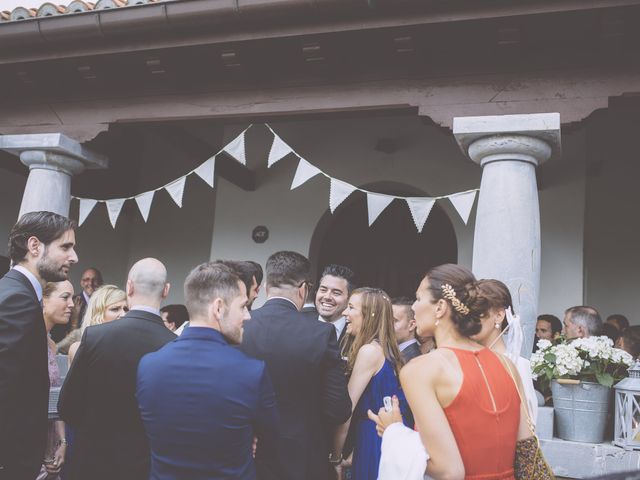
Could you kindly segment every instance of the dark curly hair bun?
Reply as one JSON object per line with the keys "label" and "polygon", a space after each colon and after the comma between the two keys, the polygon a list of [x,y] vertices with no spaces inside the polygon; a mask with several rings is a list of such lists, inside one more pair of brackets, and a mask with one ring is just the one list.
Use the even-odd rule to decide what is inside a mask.
{"label": "dark curly hair bun", "polygon": [[[433,298],[437,300],[444,299],[451,305],[451,318],[458,332],[465,337],[470,337],[480,332],[482,318],[489,308],[487,298],[481,294],[476,280],[471,271],[464,267],[454,264],[445,264],[432,268],[426,275]],[[445,295],[445,289],[450,292],[451,288],[454,294]],[[444,286],[450,286],[450,289]]]}

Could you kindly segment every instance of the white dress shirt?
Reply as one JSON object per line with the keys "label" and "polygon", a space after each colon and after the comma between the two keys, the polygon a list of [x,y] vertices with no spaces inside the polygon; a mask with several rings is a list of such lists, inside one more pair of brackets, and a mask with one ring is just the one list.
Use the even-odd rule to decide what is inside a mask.
{"label": "white dress shirt", "polygon": [[417,343],[417,339],[413,338],[399,344],[399,348],[400,352],[401,352],[414,343]]}
{"label": "white dress shirt", "polygon": [[160,317],[161,317],[161,313],[160,310],[149,306],[143,305],[135,305],[130,308],[130,311],[135,310],[143,311],[154,314]]}
{"label": "white dress shirt", "polygon": [[322,316],[318,316],[318,320],[327,323],[332,323],[335,329],[336,329],[337,339],[340,339],[340,336],[346,325],[346,318],[343,316],[339,318],[333,322],[327,322]]}

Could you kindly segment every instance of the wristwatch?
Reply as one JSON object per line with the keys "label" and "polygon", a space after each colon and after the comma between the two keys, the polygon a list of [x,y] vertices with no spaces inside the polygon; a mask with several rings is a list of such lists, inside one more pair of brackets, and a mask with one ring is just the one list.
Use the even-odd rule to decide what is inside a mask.
{"label": "wristwatch", "polygon": [[57,445],[58,447],[63,445],[67,446],[68,444],[67,440],[64,438],[57,440]]}
{"label": "wristwatch", "polygon": [[329,463],[333,465],[337,465],[341,463],[343,460],[342,454],[338,455],[337,458],[333,456],[333,452],[332,451],[329,455],[328,459]]}

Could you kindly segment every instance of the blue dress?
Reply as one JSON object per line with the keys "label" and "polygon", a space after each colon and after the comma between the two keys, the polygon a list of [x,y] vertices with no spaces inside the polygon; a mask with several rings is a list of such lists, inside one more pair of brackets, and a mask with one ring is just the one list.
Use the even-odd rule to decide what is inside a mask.
{"label": "blue dress", "polygon": [[414,427],[414,421],[407,402],[394,371],[393,365],[389,360],[385,359],[383,366],[371,379],[363,393],[354,411],[352,419],[352,425],[354,436],[354,448],[352,468],[352,480],[377,480],[378,476],[379,463],[381,455],[381,439],[376,432],[375,423],[368,418],[366,410],[370,409],[376,414],[383,405],[383,397],[396,395],[400,402],[400,406],[403,417],[404,424],[410,428]]}

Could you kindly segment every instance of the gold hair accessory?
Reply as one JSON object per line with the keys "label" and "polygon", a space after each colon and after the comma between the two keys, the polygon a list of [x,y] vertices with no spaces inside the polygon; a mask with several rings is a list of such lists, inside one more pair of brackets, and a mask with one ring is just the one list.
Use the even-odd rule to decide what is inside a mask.
{"label": "gold hair accessory", "polygon": [[455,310],[463,315],[468,315],[470,311],[468,307],[457,298],[455,291],[450,284],[443,284],[441,288],[442,288],[444,298],[450,301]]}

